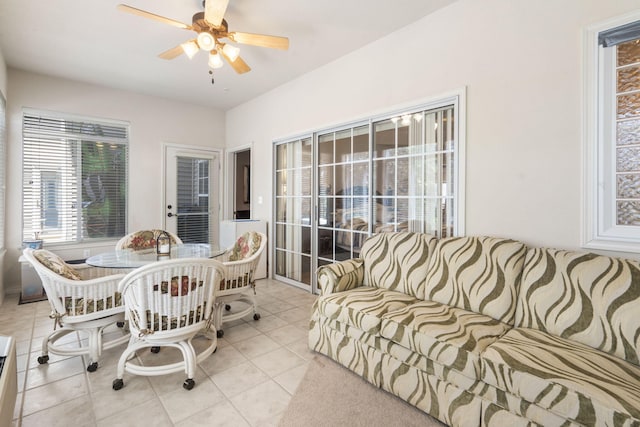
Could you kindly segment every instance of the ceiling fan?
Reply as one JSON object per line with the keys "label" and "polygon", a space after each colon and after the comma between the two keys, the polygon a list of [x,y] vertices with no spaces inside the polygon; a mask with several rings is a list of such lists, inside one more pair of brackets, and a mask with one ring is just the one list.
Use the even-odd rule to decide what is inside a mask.
{"label": "ceiling fan", "polygon": [[[119,10],[165,23],[183,29],[195,31],[198,36],[157,55],[162,59],[171,60],[184,53],[191,59],[200,49],[209,53],[208,65],[215,70],[223,66],[222,56],[238,74],[242,74],[252,70],[239,55],[239,48],[229,43],[229,41],[249,45],[286,50],[289,46],[289,40],[285,37],[229,31],[228,24],[223,18],[230,0],[203,0],[204,10],[193,15],[191,25],[123,4],[116,6]],[[224,39],[228,42],[220,41]]]}

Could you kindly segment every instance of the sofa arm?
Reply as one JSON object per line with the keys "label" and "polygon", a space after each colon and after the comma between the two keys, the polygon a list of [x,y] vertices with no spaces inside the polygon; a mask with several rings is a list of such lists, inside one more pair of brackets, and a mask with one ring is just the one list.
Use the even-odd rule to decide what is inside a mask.
{"label": "sofa arm", "polygon": [[322,295],[326,295],[355,288],[362,285],[364,277],[364,262],[361,258],[356,258],[332,264],[325,265],[317,269],[317,283]]}

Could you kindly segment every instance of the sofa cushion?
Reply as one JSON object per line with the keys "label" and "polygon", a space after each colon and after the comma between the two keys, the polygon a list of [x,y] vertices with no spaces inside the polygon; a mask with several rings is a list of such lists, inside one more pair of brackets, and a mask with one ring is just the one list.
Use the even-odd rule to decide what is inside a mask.
{"label": "sofa cushion", "polygon": [[470,378],[476,379],[480,377],[480,353],[490,344],[494,342],[508,330],[511,326],[484,315],[471,312],[432,301],[421,301],[404,308],[384,314],[381,323],[381,336],[395,342],[412,351],[443,364],[462,373]]}
{"label": "sofa cushion", "polygon": [[364,278],[363,283],[367,286],[392,290],[423,299],[424,295],[424,284],[429,258],[435,246],[437,239],[433,236],[421,233],[403,232],[395,233],[379,233],[368,238],[362,246],[361,257],[364,261]]}
{"label": "sofa cushion", "polygon": [[513,324],[516,297],[520,282],[526,249],[524,244],[512,240],[489,237],[458,237],[439,240],[430,262],[426,280],[425,299],[486,315],[504,323]]}
{"label": "sofa cushion", "polygon": [[605,420],[617,420],[616,424],[625,424],[632,420],[640,423],[640,368],[623,360],[579,343],[551,335],[532,329],[517,328],[511,330],[500,339],[488,347],[481,356],[483,381],[565,418],[587,425],[606,425]]}
{"label": "sofa cushion", "polygon": [[593,347],[639,365],[640,339],[640,316],[637,311],[640,306],[640,262],[580,252],[538,248],[528,250],[523,273],[522,284],[516,307],[516,326],[537,329]]}
{"label": "sofa cushion", "polygon": [[379,334],[382,315],[390,311],[396,310],[417,302],[415,298],[405,294],[384,289],[369,287],[359,287],[351,290],[319,297],[317,301],[317,309],[320,314],[330,319],[350,325],[370,334]]}

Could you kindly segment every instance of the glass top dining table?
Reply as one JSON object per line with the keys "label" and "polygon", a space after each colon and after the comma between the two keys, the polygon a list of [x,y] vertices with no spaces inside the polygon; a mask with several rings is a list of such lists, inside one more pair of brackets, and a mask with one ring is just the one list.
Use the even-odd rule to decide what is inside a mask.
{"label": "glass top dining table", "polygon": [[189,258],[209,258],[217,256],[223,253],[225,249],[221,249],[216,245],[188,243],[184,244],[172,246],[170,256],[159,256],[156,252],[155,248],[151,249],[137,250],[128,249],[116,250],[109,252],[97,254],[86,259],[86,264],[96,267],[111,268],[137,268],[155,262],[168,259]]}

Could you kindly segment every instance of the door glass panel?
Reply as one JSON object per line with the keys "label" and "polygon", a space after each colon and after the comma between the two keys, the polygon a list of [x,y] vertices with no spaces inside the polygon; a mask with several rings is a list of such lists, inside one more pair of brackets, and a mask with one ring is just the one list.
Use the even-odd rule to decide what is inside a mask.
{"label": "door glass panel", "polygon": [[209,182],[210,160],[177,156],[177,163],[177,234],[184,243],[209,243],[210,232],[209,227],[210,220],[209,215]]}
{"label": "door glass panel", "polygon": [[337,132],[335,138],[335,162],[338,163],[348,162],[352,161],[351,138],[351,130]]}
{"label": "door glass panel", "polygon": [[312,142],[311,138],[306,138],[277,145],[275,150],[276,174],[276,222],[275,226],[276,240],[276,275],[301,283],[310,284],[310,272],[312,205],[311,200],[313,175],[312,164]]}
{"label": "door glass panel", "polygon": [[391,157],[395,155],[395,123],[391,120],[386,120],[374,124],[374,158]]}
{"label": "door glass panel", "polygon": [[352,165],[348,164],[335,165],[335,174],[336,196],[346,196],[352,194],[351,175],[351,166]]}
{"label": "door glass panel", "polygon": [[333,142],[334,135],[332,132],[331,134],[323,135],[319,136],[318,141],[318,165],[330,164],[334,163],[334,146]]}
{"label": "door glass panel", "polygon": [[355,128],[353,132],[353,161],[363,160],[367,160],[369,157],[369,126],[360,126],[362,127]]}

